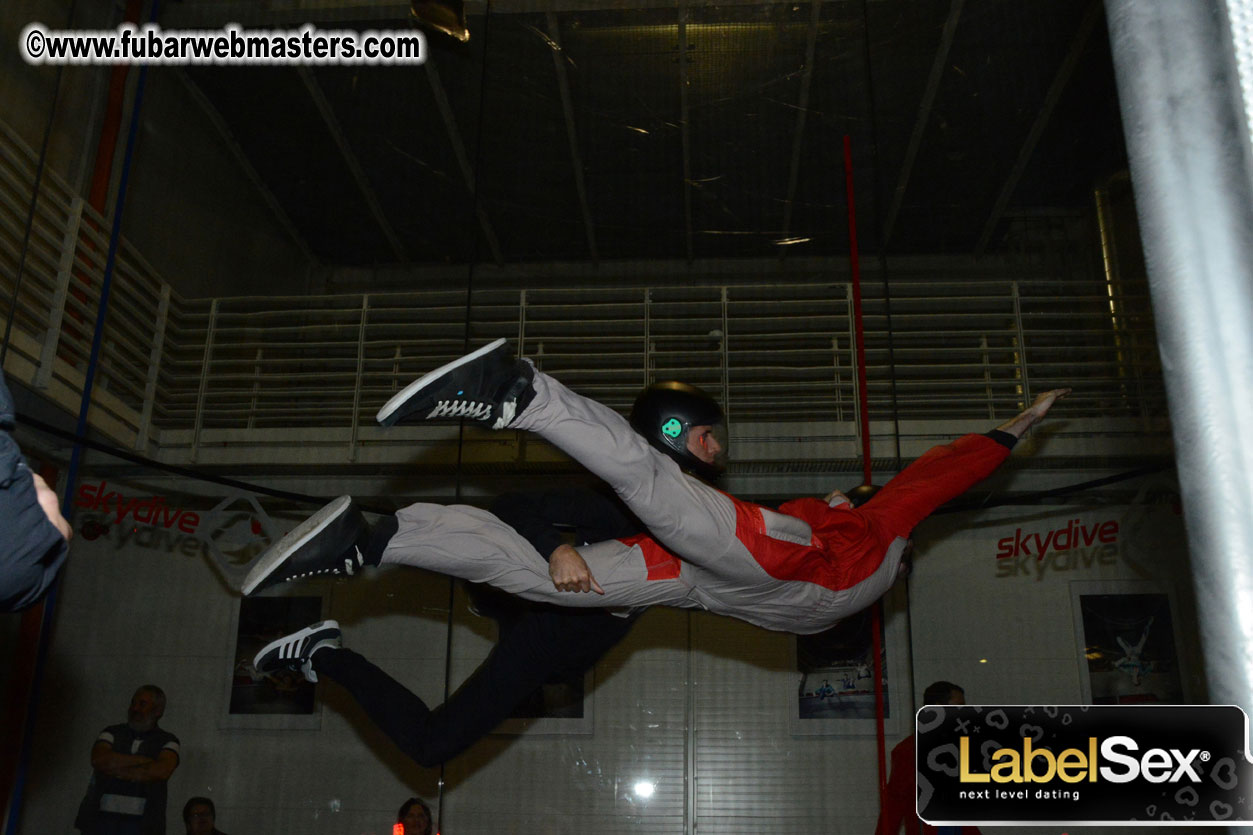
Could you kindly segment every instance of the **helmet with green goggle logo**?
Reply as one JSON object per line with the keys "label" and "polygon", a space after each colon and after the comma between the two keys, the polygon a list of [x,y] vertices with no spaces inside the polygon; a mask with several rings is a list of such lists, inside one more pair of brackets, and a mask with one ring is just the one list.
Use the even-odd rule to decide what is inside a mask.
{"label": "helmet with green goggle logo", "polygon": [[[697,387],[677,381],[653,383],[644,389],[637,398],[630,414],[630,425],[654,447],[676,461],[681,468],[707,480],[715,480],[725,470],[725,429],[723,412],[716,399]],[[689,440],[693,427],[712,426],[714,433],[723,432],[717,444],[719,455],[711,462],[703,460],[689,449]]]}

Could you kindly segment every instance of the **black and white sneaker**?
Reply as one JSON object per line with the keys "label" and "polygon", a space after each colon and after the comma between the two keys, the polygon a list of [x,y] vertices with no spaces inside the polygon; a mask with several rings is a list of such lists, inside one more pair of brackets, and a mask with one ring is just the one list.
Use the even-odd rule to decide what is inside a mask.
{"label": "black and white sneaker", "polygon": [[349,496],[341,496],[322,508],[284,536],[258,559],[245,578],[241,591],[244,597],[281,582],[320,576],[353,576],[365,565],[362,544],[368,536],[369,531],[364,518]]}
{"label": "black and white sneaker", "polygon": [[425,420],[472,420],[498,430],[507,427],[530,403],[534,395],[532,384],[535,369],[515,356],[503,337],[418,379],[393,396],[378,412],[377,421],[384,426],[391,426],[399,422],[415,422]]}
{"label": "black and white sneaker", "polygon": [[260,650],[254,658],[253,665],[259,674],[272,675],[283,670],[299,670],[308,681],[316,683],[318,679],[310,660],[317,650],[328,647],[339,649],[342,645],[341,631],[336,620],[327,620],[304,628],[272,642]]}

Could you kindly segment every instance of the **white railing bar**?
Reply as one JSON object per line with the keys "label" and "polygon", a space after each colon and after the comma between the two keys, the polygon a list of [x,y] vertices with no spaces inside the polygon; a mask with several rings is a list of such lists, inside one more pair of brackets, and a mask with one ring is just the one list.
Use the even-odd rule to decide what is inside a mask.
{"label": "white railing bar", "polygon": [[359,413],[361,398],[365,353],[365,346],[364,339],[368,321],[370,298],[369,294],[363,294],[361,304],[357,343],[357,360],[353,391],[351,419],[351,434],[348,452],[348,458],[350,462],[356,460],[357,444],[359,428]]}
{"label": "white railing bar", "polygon": [[193,463],[197,459],[204,412],[204,408],[214,340],[214,327],[217,311],[217,302],[215,299],[210,306],[209,320],[204,349],[203,361],[198,393],[192,442],[190,453],[190,459]]}
{"label": "white railing bar", "polygon": [[61,259],[58,267],[54,295],[48,314],[48,328],[43,342],[37,371],[33,383],[36,388],[46,389],[51,382],[53,366],[61,333],[61,327],[65,311],[74,258],[75,244],[84,201],[76,196],[71,206],[70,220],[65,233]]}
{"label": "white railing bar", "polygon": [[155,397],[164,344],[166,326],[171,297],[171,291],[168,285],[163,285],[157,312],[152,349],[149,358],[148,371],[144,394],[143,407],[139,422],[139,428],[135,444],[136,450],[145,450],[148,443]]}

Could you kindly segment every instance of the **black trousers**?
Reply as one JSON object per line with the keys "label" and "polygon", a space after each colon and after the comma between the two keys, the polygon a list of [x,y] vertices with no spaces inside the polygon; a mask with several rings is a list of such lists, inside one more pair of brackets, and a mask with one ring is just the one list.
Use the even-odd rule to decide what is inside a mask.
{"label": "black trousers", "polygon": [[545,607],[528,609],[510,623],[503,623],[499,642],[486,660],[444,704],[432,709],[408,689],[358,653],[348,649],[324,649],[314,654],[313,667],[320,677],[325,676],[346,689],[376,725],[409,757],[426,768],[451,760],[510,716],[516,706],[548,681],[584,672],[627,634],[635,617],[618,617],[602,611]]}

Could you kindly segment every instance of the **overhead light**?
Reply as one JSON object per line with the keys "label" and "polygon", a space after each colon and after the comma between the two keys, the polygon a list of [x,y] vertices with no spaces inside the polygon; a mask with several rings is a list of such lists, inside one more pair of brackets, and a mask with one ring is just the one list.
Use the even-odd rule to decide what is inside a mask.
{"label": "overhead light", "polygon": [[634,786],[634,791],[637,796],[643,799],[647,799],[653,795],[655,788],[655,783],[647,781],[639,781]]}
{"label": "overhead light", "polygon": [[411,0],[411,14],[419,24],[424,25],[450,36],[463,43],[469,41],[470,35],[467,27],[463,0]]}

